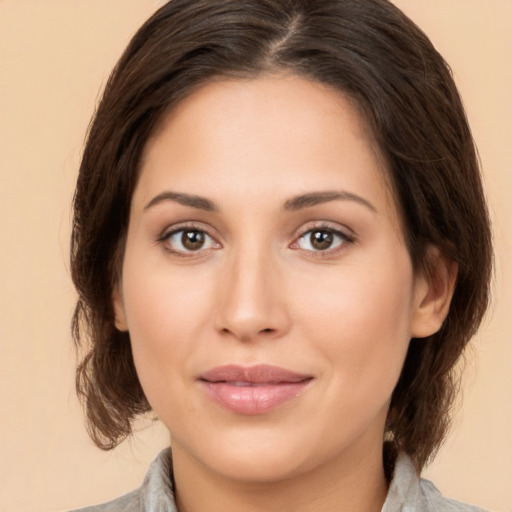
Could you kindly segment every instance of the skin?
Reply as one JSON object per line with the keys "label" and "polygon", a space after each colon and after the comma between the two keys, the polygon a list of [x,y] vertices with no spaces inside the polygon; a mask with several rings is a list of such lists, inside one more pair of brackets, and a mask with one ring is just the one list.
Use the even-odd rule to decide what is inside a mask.
{"label": "skin", "polygon": [[[121,279],[114,297],[117,328],[129,331],[138,375],[151,406],[170,431],[179,512],[244,510],[287,511],[379,511],[388,491],[382,464],[382,442],[389,400],[401,370],[410,338],[427,336],[438,330],[446,314],[454,282],[440,257],[433,278],[415,275],[404,240],[401,223],[384,167],[363,120],[348,100],[337,91],[296,76],[274,75],[251,80],[217,80],[196,91],[169,113],[147,145],[132,205]],[[268,413],[249,416],[229,411],[210,398],[197,378],[202,372],[227,363],[241,365],[270,364],[310,376],[310,384],[296,397]],[[204,244],[190,249],[182,244],[183,230],[204,233]],[[292,203],[294,197],[321,192],[320,199]],[[318,248],[310,234],[327,237],[327,248]]]}

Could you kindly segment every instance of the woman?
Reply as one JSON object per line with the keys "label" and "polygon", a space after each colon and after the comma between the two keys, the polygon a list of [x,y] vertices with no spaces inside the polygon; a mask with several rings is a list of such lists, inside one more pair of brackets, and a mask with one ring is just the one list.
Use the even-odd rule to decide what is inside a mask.
{"label": "woman", "polygon": [[386,510],[477,510],[444,498],[418,474],[443,441],[456,386],[452,370],[486,311],[492,257],[489,225],[474,145],[462,106],[448,67],[422,32],[387,0],[304,0],[173,0],[161,8],[135,35],[111,76],[89,132],[76,190],[71,271],[80,296],[73,323],[76,342],[86,351],[77,373],[77,388],[85,403],[90,432],[97,445],[108,450],[130,434],[132,419],[152,409],[170,431],[172,452],[162,452],[139,490],[93,510],[255,510]]}

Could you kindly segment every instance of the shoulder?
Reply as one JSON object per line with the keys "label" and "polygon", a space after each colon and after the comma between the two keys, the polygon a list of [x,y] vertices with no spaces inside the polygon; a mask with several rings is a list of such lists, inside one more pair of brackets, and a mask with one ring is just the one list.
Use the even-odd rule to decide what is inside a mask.
{"label": "shoulder", "polygon": [[386,500],[381,512],[486,512],[484,509],[444,497],[432,482],[419,477],[412,461],[408,455],[404,453],[400,453],[397,458],[392,479]]}
{"label": "shoulder", "polygon": [[426,508],[428,511],[443,512],[486,512],[485,510],[479,507],[461,502],[456,500],[444,497],[439,491],[433,483],[424,479],[420,479],[420,486],[422,494],[427,506]]}
{"label": "shoulder", "polygon": [[73,511],[71,512],[149,512],[159,510],[165,510],[168,512],[177,512],[174,500],[172,477],[172,466],[170,449],[166,449],[161,452],[153,462],[150,467],[140,488],[106,503],[87,507]]}
{"label": "shoulder", "polygon": [[106,503],[90,506],[72,511],[73,512],[136,512],[140,511],[140,494],[139,489],[131,492]]}

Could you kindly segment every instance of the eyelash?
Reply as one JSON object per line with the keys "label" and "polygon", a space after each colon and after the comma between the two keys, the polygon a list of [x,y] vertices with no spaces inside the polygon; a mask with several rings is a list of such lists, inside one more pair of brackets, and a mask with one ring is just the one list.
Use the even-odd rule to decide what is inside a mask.
{"label": "eyelash", "polygon": [[[184,224],[164,232],[156,241],[164,246],[164,249],[168,252],[179,257],[197,257],[206,250],[214,250],[222,247],[220,243],[203,228],[194,224]],[[329,247],[324,250],[304,249],[304,251],[310,253],[313,257],[324,256],[336,253],[341,250],[346,246],[355,243],[355,237],[344,232],[327,224],[321,224],[309,228],[301,232],[289,246],[292,250],[301,250],[300,241],[316,232],[331,235],[339,240],[335,247]],[[206,248],[200,247],[196,250],[183,250],[173,248],[170,242],[171,238],[181,233],[181,237],[188,232],[195,232],[206,236],[210,241],[211,246]]]}
{"label": "eyelash", "polygon": [[[155,242],[162,244],[165,250],[173,255],[180,257],[198,257],[202,251],[220,248],[221,244],[202,227],[192,224],[185,224],[174,227],[170,230],[164,232]],[[181,233],[183,234],[189,232],[193,232],[203,234],[209,239],[214,246],[206,248],[201,247],[197,250],[180,250],[172,248],[170,241],[172,237]]]}
{"label": "eyelash", "polygon": [[333,255],[344,249],[348,245],[354,244],[356,240],[355,236],[345,232],[328,224],[323,223],[308,228],[301,233],[290,246],[293,249],[300,250],[299,241],[305,239],[308,235],[310,236],[314,233],[326,233],[338,238],[340,240],[335,247],[329,247],[324,250],[310,250],[306,249],[305,251],[309,252],[314,257],[320,257],[329,255]]}

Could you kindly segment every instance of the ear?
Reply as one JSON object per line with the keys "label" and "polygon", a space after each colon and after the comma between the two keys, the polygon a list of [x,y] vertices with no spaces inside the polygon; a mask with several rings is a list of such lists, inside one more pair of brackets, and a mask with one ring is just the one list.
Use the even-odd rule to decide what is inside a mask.
{"label": "ear", "polygon": [[442,254],[436,246],[430,246],[427,251],[428,263],[428,269],[417,276],[415,287],[415,300],[411,326],[411,338],[423,338],[436,333],[441,327],[448,313],[455,287],[458,268],[457,263]]}
{"label": "ear", "polygon": [[113,292],[112,297],[115,319],[115,327],[120,331],[128,332],[125,309],[122,294],[122,285],[120,281],[115,284]]}

